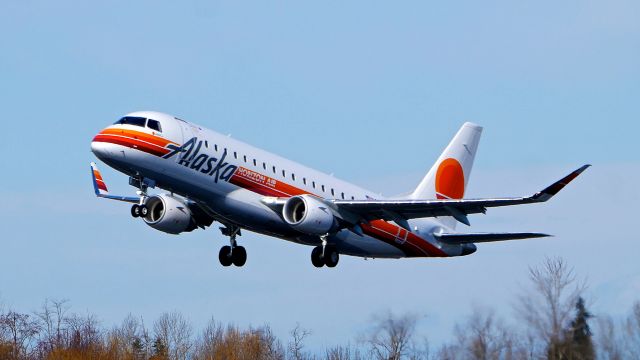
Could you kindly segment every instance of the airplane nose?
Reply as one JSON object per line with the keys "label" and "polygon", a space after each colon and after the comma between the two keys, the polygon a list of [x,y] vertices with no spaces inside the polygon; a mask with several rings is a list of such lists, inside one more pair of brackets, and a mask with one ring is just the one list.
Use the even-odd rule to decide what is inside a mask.
{"label": "airplane nose", "polygon": [[94,137],[94,138],[91,143],[91,150],[98,158],[103,159],[110,156],[111,152],[109,148],[109,144],[104,142],[99,141],[98,138],[100,134],[99,134]]}

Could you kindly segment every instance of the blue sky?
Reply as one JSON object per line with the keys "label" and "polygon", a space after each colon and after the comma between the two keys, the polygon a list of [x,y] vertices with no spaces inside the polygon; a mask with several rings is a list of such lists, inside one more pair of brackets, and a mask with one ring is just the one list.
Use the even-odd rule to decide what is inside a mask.
{"label": "blue sky", "polygon": [[[452,325],[476,304],[493,306],[506,316],[528,270],[548,255],[565,257],[591,283],[590,293],[596,312],[623,312],[640,292],[639,239],[635,229],[640,165],[637,144],[640,114],[640,4],[635,1],[445,2],[291,2],[115,1],[99,3],[26,0],[0,3],[0,100],[4,140],[0,145],[1,184],[0,293],[4,302],[24,311],[34,310],[46,297],[71,299],[75,310],[95,312],[107,325],[119,321],[130,312],[152,319],[162,311],[178,309],[196,321],[211,316],[241,325],[270,323],[282,336],[298,322],[314,331],[312,346],[348,341],[364,328],[372,313],[389,310],[425,315],[420,330],[437,342],[449,335]],[[486,127],[467,196],[517,195],[534,191],[586,162],[595,165],[548,205],[495,210],[471,219],[476,231],[544,231],[557,235],[552,239],[481,245],[475,256],[456,259],[373,261],[343,257],[337,270],[319,272],[308,263],[310,248],[248,233],[241,238],[250,255],[245,269],[223,269],[217,262],[217,251],[225,241],[215,228],[178,237],[161,234],[130,218],[127,206],[94,199],[88,173],[91,136],[123,114],[135,110],[156,110],[171,113],[385,194],[405,192],[414,187],[463,121],[473,121]],[[132,192],[125,177],[101,166],[111,191]]]}

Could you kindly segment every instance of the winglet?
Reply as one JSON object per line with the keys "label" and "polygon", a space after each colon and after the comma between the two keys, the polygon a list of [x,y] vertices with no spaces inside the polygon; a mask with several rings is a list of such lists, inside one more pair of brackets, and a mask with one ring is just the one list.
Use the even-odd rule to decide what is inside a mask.
{"label": "winglet", "polygon": [[108,190],[100,172],[97,167],[96,163],[92,162],[91,161],[90,167],[91,165],[91,172],[95,193],[97,196],[101,196],[108,195]]}
{"label": "winglet", "polygon": [[561,190],[568,184],[583,172],[592,165],[586,164],[563,178],[537,193],[532,196],[531,199],[537,202],[543,202],[548,200],[555,195]]}
{"label": "winglet", "polygon": [[91,172],[95,194],[97,197],[115,200],[132,203],[136,203],[140,202],[140,197],[130,197],[122,196],[110,195],[100,172],[94,162],[91,162]]}

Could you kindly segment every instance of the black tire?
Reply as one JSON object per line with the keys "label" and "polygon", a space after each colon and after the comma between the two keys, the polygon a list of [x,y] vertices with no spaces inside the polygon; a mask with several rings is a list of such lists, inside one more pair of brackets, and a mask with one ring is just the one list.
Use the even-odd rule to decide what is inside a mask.
{"label": "black tire", "polygon": [[144,204],[139,206],[139,216],[142,217],[146,217],[148,213],[148,209],[146,205],[145,206]]}
{"label": "black tire", "polygon": [[246,262],[247,258],[247,254],[245,248],[242,246],[237,246],[233,249],[232,256],[232,261],[234,265],[238,267],[242,267]]}
{"label": "black tire", "polygon": [[333,247],[326,246],[325,250],[324,259],[325,266],[332,268],[336,266],[338,264],[339,260],[339,254],[337,250]]}
{"label": "black tire", "polygon": [[232,263],[231,250],[231,246],[224,246],[220,249],[219,256],[219,260],[222,266],[229,267]]}
{"label": "black tire", "polygon": [[132,217],[136,218],[140,216],[140,206],[136,204],[134,204],[131,208],[131,213]]}
{"label": "black tire", "polygon": [[311,255],[311,261],[314,266],[318,268],[324,266],[324,260],[322,256],[322,247],[318,246],[312,250]]}

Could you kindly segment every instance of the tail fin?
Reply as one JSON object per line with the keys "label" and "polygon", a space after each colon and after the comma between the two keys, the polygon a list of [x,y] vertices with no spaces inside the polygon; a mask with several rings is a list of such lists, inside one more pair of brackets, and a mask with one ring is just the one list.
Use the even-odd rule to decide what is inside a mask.
{"label": "tail fin", "polygon": [[[465,190],[469,179],[482,131],[482,127],[472,123],[468,122],[462,125],[462,126],[433,166],[414,191],[409,197],[412,199],[460,199],[464,197]],[[456,222],[454,218],[448,219],[440,218],[446,226],[453,228]]]}

